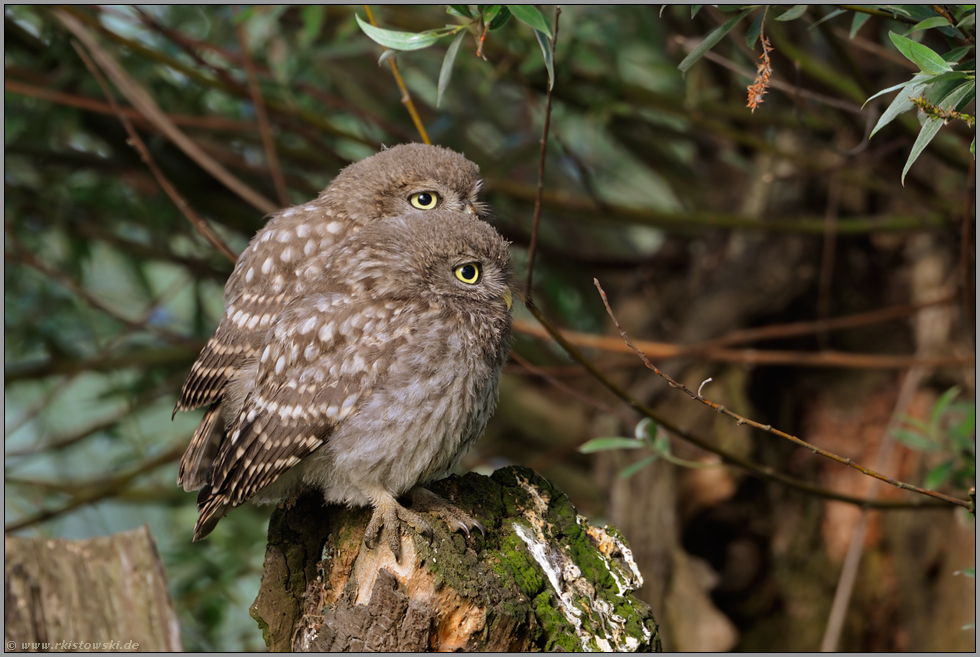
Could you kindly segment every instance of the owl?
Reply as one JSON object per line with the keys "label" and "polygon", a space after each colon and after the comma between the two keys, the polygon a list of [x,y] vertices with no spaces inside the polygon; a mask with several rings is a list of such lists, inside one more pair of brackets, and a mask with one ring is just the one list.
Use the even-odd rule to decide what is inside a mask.
{"label": "owl", "polygon": [[204,486],[207,469],[217,453],[228,425],[236,418],[225,411],[229,386],[241,376],[243,365],[258,356],[264,339],[291,298],[297,275],[314,257],[323,260],[321,267],[329,268],[329,255],[349,234],[375,221],[413,211],[446,210],[483,216],[485,209],[476,199],[481,184],[478,167],[458,153],[437,146],[406,144],[390,148],[344,168],[315,201],[280,211],[258,232],[239,259],[225,287],[225,311],[217,329],[200,354],[182,388],[174,413],[209,406],[180,462],[178,482],[188,492]]}
{"label": "owl", "polygon": [[[332,249],[309,259],[298,271],[288,299],[269,324],[267,332],[227,384],[222,401],[229,422],[198,497],[199,519],[195,527],[195,539],[208,535],[225,513],[253,497],[260,502],[275,502],[292,496],[308,486],[321,490],[326,502],[374,508],[364,541],[373,548],[383,534],[398,558],[403,522],[426,534],[431,528],[417,510],[433,512],[467,533],[479,523],[421,486],[448,474],[468,446],[481,434],[495,406],[499,376],[508,352],[513,284],[507,243],[490,225],[466,213],[438,209],[375,220],[354,231]],[[413,508],[404,508],[396,499],[408,493]]]}

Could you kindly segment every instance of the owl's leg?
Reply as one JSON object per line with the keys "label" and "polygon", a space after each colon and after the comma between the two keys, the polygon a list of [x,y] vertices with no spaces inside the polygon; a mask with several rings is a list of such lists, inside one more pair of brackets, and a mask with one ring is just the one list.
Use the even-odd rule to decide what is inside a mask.
{"label": "owl's leg", "polygon": [[401,552],[401,545],[402,523],[408,524],[418,532],[428,537],[432,535],[432,528],[419,514],[400,505],[394,497],[386,491],[372,496],[374,511],[364,535],[364,544],[369,549],[374,549],[383,531],[389,546],[397,561],[400,562]]}
{"label": "owl's leg", "polygon": [[485,535],[485,528],[481,523],[457,507],[436,494],[420,486],[415,486],[407,495],[412,503],[412,509],[432,514],[444,520],[452,531],[462,531],[469,538],[470,530],[477,529]]}

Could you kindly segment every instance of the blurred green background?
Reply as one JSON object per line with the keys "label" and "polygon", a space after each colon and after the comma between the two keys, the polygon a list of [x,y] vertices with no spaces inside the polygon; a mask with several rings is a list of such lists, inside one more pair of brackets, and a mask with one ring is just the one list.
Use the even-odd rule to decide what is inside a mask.
{"label": "blurred green background", "polygon": [[[963,499],[974,482],[975,442],[975,190],[973,90],[963,92],[928,146],[916,147],[921,124],[975,74],[975,23],[971,6],[842,9],[836,6],[710,7],[570,6],[562,8],[553,67],[553,101],[533,294],[538,307],[562,329],[606,338],[583,346],[602,372],[686,431],[761,465],[841,493],[917,502],[927,498],[869,486],[870,479],[691,403],[624,351],[592,282],[599,278],[623,327],[636,339],[699,347],[678,358],[649,354],[660,367],[693,389],[710,377],[704,397],[900,479]],[[265,648],[247,609],[259,586],[269,508],[246,505],[232,513],[205,542],[191,544],[195,499],[175,486],[177,461],[201,414],[170,416],[182,381],[222,312],[222,288],[233,264],[205,241],[150,173],[52,7],[5,5],[4,211],[5,531],[83,539],[149,523],[166,567],[186,649],[253,650]],[[495,419],[461,467],[486,472],[511,462],[534,467],[564,490],[592,523],[614,522],[632,545],[668,650],[816,650],[860,510],[718,465],[715,456],[661,433],[656,460],[645,450],[578,451],[588,439],[633,435],[640,416],[619,402],[553,343],[529,334],[535,320],[523,308]],[[420,140],[379,46],[357,26],[358,6],[101,6],[65,8],[202,151],[276,207],[309,201],[346,165],[391,144]],[[375,6],[379,27],[409,32],[468,24],[439,106],[439,75],[451,37],[395,59],[432,142],[460,151],[480,166],[493,223],[510,241],[520,276],[526,269],[549,73],[535,31],[514,17],[484,32],[478,6]],[[951,573],[976,565],[973,517],[951,508],[876,512],[839,646],[847,650],[959,650],[974,646],[974,580]],[[113,87],[164,175],[237,254],[262,224],[264,213],[206,172]],[[771,45],[771,86],[757,110],[745,106],[761,60],[760,32]],[[919,383],[899,415],[898,447],[878,463],[901,388],[914,371]],[[904,111],[868,138],[898,94],[922,91],[927,111]],[[278,162],[271,167],[247,74],[252,60]],[[939,64],[904,56],[890,32],[924,45],[960,74],[951,78]],[[788,323],[857,316],[846,328],[785,330]],[[867,98],[928,72],[928,85]],[[735,331],[777,326],[767,339]],[[288,199],[276,193],[274,170],[281,169]],[[677,66],[693,52],[704,54],[682,74]],[[696,50],[712,32],[720,36],[713,48]],[[554,6],[540,10],[553,28]]]}

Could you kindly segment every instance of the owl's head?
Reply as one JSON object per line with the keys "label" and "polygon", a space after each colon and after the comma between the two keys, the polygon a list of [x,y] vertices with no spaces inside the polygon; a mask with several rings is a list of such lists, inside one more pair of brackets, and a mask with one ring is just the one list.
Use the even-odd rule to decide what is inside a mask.
{"label": "owl's head", "polygon": [[413,143],[394,146],[346,167],[321,195],[321,200],[359,224],[364,225],[383,218],[402,215],[408,212],[442,210],[485,216],[485,206],[476,200],[481,185],[478,166],[461,155],[443,147]]}
{"label": "owl's head", "polygon": [[507,242],[487,223],[465,213],[436,210],[427,212],[416,211],[374,222],[359,230],[340,247],[345,253],[334,260],[345,263],[337,275],[348,284],[359,288],[377,300],[427,300],[454,314],[467,314],[501,320],[509,317],[514,295],[514,283]]}

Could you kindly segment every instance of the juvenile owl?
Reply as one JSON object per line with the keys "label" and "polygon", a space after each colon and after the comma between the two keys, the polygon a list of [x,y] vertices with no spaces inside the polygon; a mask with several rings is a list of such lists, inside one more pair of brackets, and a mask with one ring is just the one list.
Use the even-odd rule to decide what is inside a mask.
{"label": "juvenile owl", "polygon": [[174,412],[210,405],[180,462],[178,482],[188,492],[204,486],[206,472],[220,445],[227,427],[236,418],[225,409],[229,386],[241,377],[244,364],[259,355],[263,340],[291,298],[297,274],[314,258],[322,258],[322,268],[329,269],[329,256],[338,244],[358,229],[382,218],[397,216],[414,210],[427,211],[437,209],[483,215],[483,206],[476,199],[480,184],[478,167],[458,153],[436,146],[409,144],[389,148],[345,168],[315,201],[280,211],[259,231],[240,257],[225,287],[225,312],[215,332],[202,351],[183,386]]}
{"label": "juvenile owl", "polygon": [[[194,538],[206,536],[227,511],[253,497],[260,501],[279,501],[310,485],[322,491],[326,502],[374,507],[374,511],[364,541],[372,547],[383,533],[397,558],[403,521],[425,533],[430,528],[415,509],[434,512],[447,520],[453,528],[467,530],[479,523],[421,486],[448,474],[464,451],[483,431],[496,403],[499,375],[507,354],[511,325],[512,281],[507,244],[490,225],[466,213],[436,210],[376,220],[354,232],[330,251],[314,257],[300,268],[289,299],[271,322],[268,331],[226,387],[223,400],[229,422],[198,499],[199,515]],[[395,499],[407,493],[413,499],[412,511],[401,506]]]}

